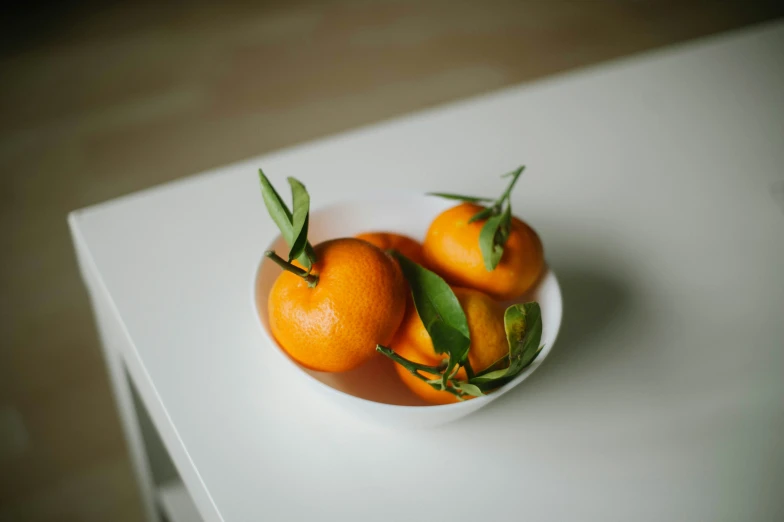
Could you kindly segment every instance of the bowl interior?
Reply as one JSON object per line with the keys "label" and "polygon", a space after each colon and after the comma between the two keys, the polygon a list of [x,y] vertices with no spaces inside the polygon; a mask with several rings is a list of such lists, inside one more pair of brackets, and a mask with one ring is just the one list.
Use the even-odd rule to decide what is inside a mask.
{"label": "bowl interior", "polygon": [[[316,244],[329,239],[353,236],[361,232],[378,231],[392,231],[408,235],[420,241],[424,238],[429,223],[441,212],[455,203],[438,198],[418,195],[392,193],[328,206],[311,212],[309,235],[311,243]],[[343,394],[373,402],[403,406],[427,406],[431,408],[441,408],[461,405],[437,406],[429,405],[412,393],[398,378],[391,360],[381,356],[352,371],[340,373],[317,372],[302,367],[286,355],[271,335],[268,318],[268,296],[272,286],[280,271],[279,267],[264,257],[256,273],[254,300],[262,328],[270,343],[286,362],[296,367],[306,378]],[[562,309],[560,290],[554,275],[548,271],[533,290],[519,302],[537,300],[542,308],[544,348],[533,364],[510,383],[489,395],[468,402],[483,401],[501,393],[517,384],[535,369],[547,355],[554,341],[560,324]],[[279,235],[268,248],[282,253],[287,251],[287,245]]]}

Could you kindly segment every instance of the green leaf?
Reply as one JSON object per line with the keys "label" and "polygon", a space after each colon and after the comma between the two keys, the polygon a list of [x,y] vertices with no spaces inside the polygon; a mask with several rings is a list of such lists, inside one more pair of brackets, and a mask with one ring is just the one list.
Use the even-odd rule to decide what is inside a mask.
{"label": "green leaf", "polygon": [[307,245],[307,239],[309,216],[310,197],[304,185],[293,177],[289,177],[288,181],[291,187],[293,204],[292,229],[292,236],[294,240],[289,253],[289,261],[295,258],[303,257],[308,262],[303,264],[308,270],[312,267],[307,255],[304,255]]}
{"label": "green leaf", "polygon": [[508,342],[510,346],[510,365],[508,369],[508,374],[515,375],[530,364],[538,354],[542,333],[542,323],[540,305],[534,301],[529,303],[512,305],[505,311],[504,322]]}
{"label": "green leaf", "polygon": [[315,260],[312,249],[307,239],[307,233],[309,225],[309,215],[306,215],[304,219],[303,227],[300,232],[296,237],[294,244],[289,254],[289,261],[296,258],[300,260],[301,264],[309,271],[312,269],[312,264]]}
{"label": "green leaf", "polygon": [[488,271],[494,270],[502,258],[505,245],[510,233],[512,216],[511,211],[511,206],[507,204],[503,213],[492,217],[488,219],[480,232],[479,244],[485,266]]}
{"label": "green leaf", "polygon": [[525,166],[521,166],[516,169],[507,173],[502,175],[501,178],[513,177],[517,178],[522,172],[525,168]]}
{"label": "green leaf", "polygon": [[424,326],[429,334],[433,343],[434,349],[437,353],[448,353],[448,363],[444,372],[441,377],[443,388],[446,388],[448,380],[454,372],[458,364],[461,364],[467,357],[470,346],[470,338],[466,337],[464,334],[440,319],[438,319]]}
{"label": "green leaf", "polygon": [[453,382],[453,386],[458,390],[469,395],[477,397],[485,395],[484,394],[481,389],[477,386],[466,382],[460,381]]}
{"label": "green leaf", "polygon": [[261,185],[262,197],[269,214],[279,229],[285,241],[291,246],[293,242],[292,213],[277,192],[261,169],[259,169],[259,173]]}
{"label": "green leaf", "polygon": [[523,304],[515,304],[506,309],[504,319],[505,329],[509,346],[509,365],[506,369],[496,370],[473,378],[469,381],[484,391],[491,390],[509,382],[522,371],[530,365],[542,349],[540,345],[542,332],[542,323],[540,306],[535,301]]}
{"label": "green leaf", "polygon": [[489,373],[478,376],[470,380],[471,383],[478,384],[482,384],[490,382],[504,377],[507,373],[507,368],[497,370]]}
{"label": "green leaf", "polygon": [[462,195],[447,193],[437,193],[433,192],[426,195],[429,195],[439,197],[452,200],[456,200],[466,202],[476,203],[485,202],[490,202],[494,201],[490,198],[467,196]]}
{"label": "green leaf", "polygon": [[497,201],[498,206],[505,201],[508,201],[512,191],[520,176],[523,172],[525,170],[525,166],[521,166],[516,170],[505,175],[503,177],[511,176],[512,179],[500,198]]}
{"label": "green leaf", "polygon": [[505,209],[502,215],[502,219],[500,224],[496,238],[496,242],[502,246],[505,246],[511,231],[512,219],[511,209],[511,205],[507,204]]}
{"label": "green leaf", "polygon": [[496,209],[493,207],[485,208],[472,216],[468,221],[469,224],[478,221],[480,221],[489,217],[495,213]]}
{"label": "green leaf", "polygon": [[448,377],[455,365],[465,360],[470,346],[470,335],[465,314],[457,298],[450,287],[441,277],[410,260],[398,252],[393,253],[398,261],[411,289],[413,298],[418,314],[433,342],[435,352],[441,354],[445,353],[449,355],[449,364],[445,373]]}
{"label": "green leaf", "polygon": [[507,353],[502,357],[497,360],[485,369],[477,373],[473,376],[469,376],[470,380],[476,377],[480,377],[489,374],[498,370],[505,370],[509,365],[509,354]]}
{"label": "green leaf", "polygon": [[410,260],[395,250],[394,255],[399,262],[405,276],[411,288],[414,301],[421,319],[425,325],[432,323],[436,319],[440,319],[460,332],[466,337],[470,337],[466,318],[457,298],[449,286],[440,276]]}
{"label": "green leaf", "polygon": [[[416,363],[401,356],[389,348],[381,345],[376,345],[376,351],[391,359],[405,368],[412,374],[416,374],[418,377],[427,381],[427,378],[417,372],[424,372],[428,374],[441,376],[444,368],[442,365],[437,366],[432,366]],[[440,386],[441,379],[436,379]]]}
{"label": "green leaf", "polygon": [[479,238],[479,244],[486,270],[490,271],[494,270],[500,261],[503,254],[503,246],[498,244],[496,239],[499,229],[504,218],[504,215],[496,215],[487,220],[482,228]]}
{"label": "green leaf", "polygon": [[450,356],[450,363],[447,367],[446,375],[450,374],[455,365],[463,362],[467,355],[470,344],[470,338],[456,328],[441,319],[437,319],[425,326],[433,342],[434,348],[437,353],[448,353]]}
{"label": "green leaf", "polygon": [[[270,216],[273,220],[280,231],[284,239],[292,250],[296,243],[297,237],[294,232],[293,219],[292,213],[261,169],[259,169],[259,175],[263,200]],[[312,246],[306,241],[304,252],[296,256],[299,262],[309,270],[315,260],[315,255]]]}

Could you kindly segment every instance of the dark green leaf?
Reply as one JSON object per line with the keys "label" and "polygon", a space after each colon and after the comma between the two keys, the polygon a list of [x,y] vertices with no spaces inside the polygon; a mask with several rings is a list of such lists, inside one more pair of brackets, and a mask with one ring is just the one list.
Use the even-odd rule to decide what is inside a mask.
{"label": "dark green leaf", "polygon": [[300,261],[303,266],[309,271],[312,267],[311,258],[307,255],[309,245],[307,239],[307,233],[309,221],[309,217],[307,214],[304,220],[303,227],[298,235],[297,235],[293,245],[289,254],[289,261],[296,258]]}
{"label": "dark green leaf", "polygon": [[412,291],[413,300],[420,318],[433,341],[434,349],[439,354],[445,353],[449,355],[449,364],[446,375],[450,373],[456,364],[460,363],[466,358],[470,344],[470,335],[465,314],[457,298],[447,283],[438,275],[413,262],[398,252],[393,252],[399,263]]}
{"label": "dark green leaf", "polygon": [[261,185],[261,189],[264,202],[269,214],[281,232],[282,236],[290,247],[294,241],[292,225],[292,213],[282,199],[270,182],[261,169],[259,169],[259,173]]}
{"label": "dark green leaf", "polygon": [[497,244],[496,236],[504,218],[504,215],[496,215],[487,220],[480,233],[479,240],[479,244],[485,266],[488,271],[494,270],[500,261],[503,254],[503,246]]}
{"label": "dark green leaf", "polygon": [[485,208],[472,216],[468,221],[469,224],[478,221],[485,219],[491,216],[497,210],[493,207]]}
{"label": "dark green leaf", "polygon": [[496,243],[493,247],[491,260],[491,264],[493,268],[491,270],[495,268],[503,257],[503,246]]}
{"label": "dark green leaf", "polygon": [[462,333],[445,322],[440,318],[425,326],[432,340],[434,349],[438,353],[444,353],[448,354],[448,363],[441,379],[443,388],[446,388],[447,382],[458,364],[462,363],[467,357],[470,346],[470,339]]}
{"label": "dark green leaf", "polygon": [[502,215],[502,219],[500,224],[498,230],[496,237],[496,243],[504,247],[511,231],[512,219],[511,209],[511,205],[507,204],[506,208]]}
{"label": "dark green leaf", "polygon": [[307,239],[309,216],[310,197],[304,185],[293,177],[289,177],[288,181],[291,187],[293,204],[292,229],[292,236],[294,240],[289,253],[289,261],[295,258],[301,258],[300,261],[307,270],[311,268],[310,260],[305,253],[307,245]]}
{"label": "dark green leaf", "polygon": [[433,342],[434,348],[437,353],[446,353],[450,354],[450,364],[447,368],[446,374],[449,375],[455,364],[461,363],[467,355],[470,344],[470,339],[460,331],[441,319],[437,319],[426,325],[426,328]]}
{"label": "dark green leaf", "polygon": [[[389,348],[381,345],[377,345],[375,350],[396,362],[405,368],[410,372],[425,380],[428,379],[418,372],[424,372],[430,375],[435,375],[442,376],[444,365],[432,366],[416,363],[401,356]],[[440,378],[436,380],[440,384],[441,380]]]}
{"label": "dark green leaf", "polygon": [[[259,169],[262,197],[269,214],[280,231],[282,236],[291,249],[294,245],[297,238],[294,234],[293,222],[293,217],[292,213],[261,169]],[[306,241],[304,252],[296,257],[305,268],[310,269],[312,262],[315,262],[315,257],[312,246]]]}
{"label": "dark green leaf", "polygon": [[447,199],[473,203],[488,202],[494,201],[490,198],[467,196],[462,195],[447,193],[428,193],[428,195],[435,196]]}
{"label": "dark green leaf", "polygon": [[312,263],[315,263],[316,261],[315,253],[312,246],[311,246],[310,242],[306,242],[305,249],[304,253],[297,258],[303,265],[308,267],[308,271],[310,271]]}
{"label": "dark green leaf", "polygon": [[410,260],[398,252],[393,252],[399,262],[405,276],[412,290],[412,295],[420,317],[425,325],[429,324],[439,318],[452,327],[460,332],[466,337],[470,337],[466,318],[457,298],[449,286],[441,277]]}

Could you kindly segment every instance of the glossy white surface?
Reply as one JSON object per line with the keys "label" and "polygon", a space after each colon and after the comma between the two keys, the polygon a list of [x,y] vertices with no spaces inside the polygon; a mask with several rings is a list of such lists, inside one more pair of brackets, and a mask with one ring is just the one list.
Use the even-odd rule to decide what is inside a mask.
{"label": "glossy white surface", "polygon": [[[449,520],[520,520],[775,520],[781,518],[784,339],[784,205],[781,186],[784,175],[784,24],[775,25],[519,87],[255,159],[78,212],[71,221],[85,276],[108,303],[106,312],[121,320],[126,364],[205,521],[397,520],[441,518],[446,500],[457,498]],[[367,190],[432,190],[492,194],[501,190],[500,174],[522,162],[529,166],[514,195],[515,210],[539,231],[564,293],[564,321],[557,345],[544,365],[526,382],[479,412],[446,426],[425,430],[392,430],[362,422],[308,388],[267,349],[248,298],[249,274],[275,233],[261,203],[255,169],[261,165],[279,187],[287,175],[301,178],[321,204]],[[434,477],[432,469],[445,462],[460,469],[459,477]]]}
{"label": "glossy white surface", "polygon": [[[353,371],[340,373],[327,373],[307,370],[289,358],[275,340],[269,326],[268,315],[268,295],[281,269],[265,257],[248,286],[254,311],[259,317],[259,324],[270,348],[281,355],[278,363],[293,367],[301,378],[302,385],[312,385],[317,392],[334,401],[350,413],[379,424],[391,427],[432,427],[453,421],[480,409],[509,391],[531,375],[543,362],[553,347],[560,327],[563,309],[561,292],[554,274],[548,270],[538,285],[520,298],[518,302],[537,301],[542,309],[542,350],[533,363],[511,382],[484,397],[449,405],[429,405],[415,395],[402,383],[394,370],[392,361],[381,356]],[[456,203],[437,198],[402,191],[398,192],[357,195],[354,199],[329,205],[325,208],[311,210],[310,221],[314,224],[308,233],[313,244],[339,237],[350,237],[362,232],[377,231],[396,231],[422,242],[429,225],[437,215]],[[267,248],[284,254],[289,249],[279,235]]]}

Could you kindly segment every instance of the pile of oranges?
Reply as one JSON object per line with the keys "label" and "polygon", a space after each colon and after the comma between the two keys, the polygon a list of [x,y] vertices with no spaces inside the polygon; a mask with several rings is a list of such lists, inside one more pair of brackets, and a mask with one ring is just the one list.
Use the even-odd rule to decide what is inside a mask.
{"label": "pile of oranges", "polygon": [[[536,232],[524,222],[510,215],[509,193],[522,169],[517,172],[503,196],[498,200],[439,194],[462,202],[438,215],[429,226],[423,242],[391,231],[375,231],[323,242],[312,247],[307,242],[307,210],[298,209],[296,192],[293,213],[285,206],[262,172],[262,185],[268,210],[279,225],[279,216],[287,217],[292,228],[288,229],[284,218],[281,230],[292,248],[287,260],[269,251],[266,255],[284,269],[276,280],[268,296],[269,324],[276,341],[299,364],[313,370],[329,372],[349,371],[380,355],[380,348],[393,351],[396,357],[424,367],[445,367],[445,354],[436,352],[428,329],[421,319],[410,288],[395,253],[438,275],[449,285],[465,315],[470,335],[470,345],[465,366],[458,366],[448,378],[456,382],[466,379],[466,371],[477,373],[496,367],[510,354],[504,322],[505,303],[516,300],[536,285],[545,270],[542,244]],[[433,376],[416,372],[408,365],[394,364],[400,379],[418,396],[432,404],[444,404],[461,400],[460,394],[448,393],[432,382]],[[302,184],[290,179],[293,188]]]}

